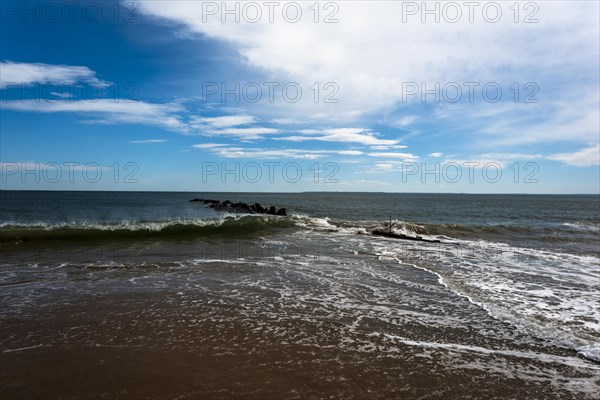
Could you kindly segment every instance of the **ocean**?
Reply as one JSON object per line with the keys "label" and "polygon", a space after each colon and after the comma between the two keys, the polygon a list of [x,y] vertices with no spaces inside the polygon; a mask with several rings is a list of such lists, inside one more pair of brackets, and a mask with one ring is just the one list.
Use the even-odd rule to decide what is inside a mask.
{"label": "ocean", "polygon": [[[389,399],[597,399],[600,388],[600,199],[599,195],[501,195],[354,193],[204,193],[0,191],[0,367],[1,399],[73,399],[324,398]],[[194,198],[238,201],[287,208],[288,216],[230,214],[214,211]],[[371,235],[373,229],[389,231],[436,241],[440,243],[397,239]]]}

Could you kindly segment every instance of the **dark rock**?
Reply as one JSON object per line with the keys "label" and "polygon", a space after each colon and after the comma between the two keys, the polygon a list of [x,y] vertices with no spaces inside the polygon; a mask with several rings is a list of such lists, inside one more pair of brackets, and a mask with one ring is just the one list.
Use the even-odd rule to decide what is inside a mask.
{"label": "dark rock", "polygon": [[218,211],[228,211],[228,206],[224,204],[220,203],[216,203],[218,204],[211,204],[210,207]]}
{"label": "dark rock", "polygon": [[278,209],[274,206],[264,207],[257,202],[252,205],[240,202],[234,203],[228,200],[222,201],[207,199],[206,200],[195,198],[189,201],[200,202],[208,205],[208,207],[217,211],[252,214],[256,213],[261,214],[266,214],[282,216],[287,216],[287,212],[286,208],[282,208]]}
{"label": "dark rock", "polygon": [[373,236],[374,235],[388,237],[398,239],[417,241],[427,242],[434,243],[441,243],[441,241],[439,240],[432,240],[423,238],[420,236],[411,236],[402,234],[398,234],[387,231],[377,230],[372,231]]}

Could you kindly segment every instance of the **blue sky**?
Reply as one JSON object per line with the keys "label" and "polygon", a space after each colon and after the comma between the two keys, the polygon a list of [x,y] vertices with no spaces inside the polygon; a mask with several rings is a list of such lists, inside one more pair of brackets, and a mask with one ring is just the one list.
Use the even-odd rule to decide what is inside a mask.
{"label": "blue sky", "polygon": [[1,2],[1,118],[0,152],[2,189],[244,191],[358,191],[504,193],[600,193],[599,2],[479,2],[472,9],[459,2],[410,2],[245,2],[153,1],[112,2]]}

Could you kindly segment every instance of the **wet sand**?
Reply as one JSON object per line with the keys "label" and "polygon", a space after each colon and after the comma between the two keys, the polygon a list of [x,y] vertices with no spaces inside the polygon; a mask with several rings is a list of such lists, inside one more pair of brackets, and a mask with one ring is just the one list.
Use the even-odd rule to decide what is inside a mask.
{"label": "wet sand", "polygon": [[60,284],[43,284],[27,287],[27,283],[7,285],[2,292],[1,373],[1,399],[129,399],[268,398],[439,399],[463,398],[482,399],[594,399],[594,390],[600,387],[600,366],[575,354],[571,349],[555,347],[488,316],[484,310],[441,285],[435,275],[412,267],[370,257],[350,254],[335,260],[322,257],[312,263],[298,262],[296,257],[282,257],[250,263],[202,262],[191,267],[178,265],[141,265],[93,267],[65,266]]}

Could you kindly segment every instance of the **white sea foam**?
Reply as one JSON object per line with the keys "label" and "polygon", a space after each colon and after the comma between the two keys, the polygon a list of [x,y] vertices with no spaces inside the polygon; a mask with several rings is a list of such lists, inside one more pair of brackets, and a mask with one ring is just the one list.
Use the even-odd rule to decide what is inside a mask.
{"label": "white sea foam", "polygon": [[[571,347],[587,358],[600,361],[600,306],[598,300],[600,289],[600,260],[592,256],[583,256],[525,248],[517,248],[501,243],[462,240],[460,250],[446,249],[418,246],[419,261],[416,266],[437,275],[440,282],[472,302],[481,306],[493,317],[509,322],[535,335],[555,340],[557,344]],[[387,242],[384,250],[380,248],[378,255],[388,257],[395,251],[404,257],[411,247],[403,243],[401,247],[393,242]],[[417,250],[417,245],[413,245],[413,250]]]}
{"label": "white sea foam", "polygon": [[582,223],[564,223],[561,225],[577,229],[577,230],[588,231],[592,231],[596,232],[600,231],[600,224]]}
{"label": "white sea foam", "polygon": [[260,219],[264,221],[273,220],[280,218],[279,216],[275,216],[259,214],[231,214],[225,213],[220,216],[215,218],[198,218],[192,219],[178,218],[158,221],[124,220],[108,222],[89,221],[85,220],[56,223],[44,222],[17,223],[13,221],[5,222],[0,223],[0,229],[39,230],[49,231],[65,229],[80,230],[117,231],[123,230],[128,231],[148,231],[157,232],[169,227],[180,225],[184,225],[200,227],[213,226],[217,227],[231,221],[238,221],[243,218],[250,217]]}
{"label": "white sea foam", "polygon": [[600,371],[600,367],[582,361],[576,358],[547,354],[541,354],[536,352],[498,349],[491,349],[478,346],[466,345],[451,343],[429,342],[411,340],[403,337],[387,334],[382,334],[387,338],[411,346],[435,348],[468,353],[479,353],[489,355],[499,355],[538,360],[547,363],[556,363],[578,368],[590,370],[596,370]]}

